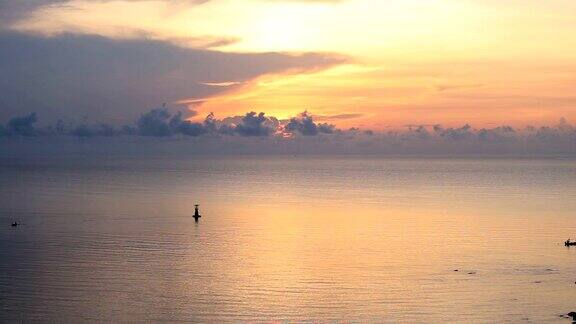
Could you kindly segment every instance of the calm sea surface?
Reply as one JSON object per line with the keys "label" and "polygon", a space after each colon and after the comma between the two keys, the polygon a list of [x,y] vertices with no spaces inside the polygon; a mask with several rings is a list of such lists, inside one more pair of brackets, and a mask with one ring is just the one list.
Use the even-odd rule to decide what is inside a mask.
{"label": "calm sea surface", "polygon": [[[110,158],[0,159],[0,321],[203,321],[268,321],[445,322],[563,322],[558,316],[576,310],[576,248],[565,248],[561,243],[570,236],[576,239],[576,160],[451,159],[391,159],[343,157],[203,158]],[[197,225],[191,217],[196,202],[203,216]],[[23,222],[22,227],[11,228],[11,221]]]}

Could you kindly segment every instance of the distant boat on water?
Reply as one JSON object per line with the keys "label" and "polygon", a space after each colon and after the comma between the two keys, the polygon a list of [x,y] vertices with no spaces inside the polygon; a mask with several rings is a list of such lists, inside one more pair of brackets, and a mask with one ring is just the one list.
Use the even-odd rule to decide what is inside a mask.
{"label": "distant boat on water", "polygon": [[576,246],[576,241],[570,241],[570,237],[566,242],[565,240],[565,246]]}
{"label": "distant boat on water", "polygon": [[194,218],[197,223],[198,221],[201,216],[199,213],[199,206],[197,203],[195,206],[195,212],[193,216],[193,218]]}

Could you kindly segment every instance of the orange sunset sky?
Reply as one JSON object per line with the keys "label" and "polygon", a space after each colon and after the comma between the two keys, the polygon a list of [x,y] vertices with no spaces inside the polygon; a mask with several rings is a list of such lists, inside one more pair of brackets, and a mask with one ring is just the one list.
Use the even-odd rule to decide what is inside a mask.
{"label": "orange sunset sky", "polygon": [[340,127],[356,126],[377,129],[401,126],[414,123],[456,125],[468,123],[481,127],[506,124],[513,126],[551,124],[564,117],[571,122],[576,121],[576,18],[576,0],[537,1],[533,0],[318,0],[314,1],[260,0],[164,1],[99,1],[73,0],[40,7],[9,25],[10,30],[49,37],[63,33],[93,34],[119,40],[141,38],[165,41],[181,46],[230,53],[322,53],[338,58],[338,64],[312,69],[292,69],[275,73],[264,73],[248,80],[211,83],[208,75],[205,84],[222,90],[210,96],[185,96],[171,102],[188,104],[202,116],[212,111],[218,116],[239,115],[251,110],[262,111],[280,118],[287,118],[305,110]]}

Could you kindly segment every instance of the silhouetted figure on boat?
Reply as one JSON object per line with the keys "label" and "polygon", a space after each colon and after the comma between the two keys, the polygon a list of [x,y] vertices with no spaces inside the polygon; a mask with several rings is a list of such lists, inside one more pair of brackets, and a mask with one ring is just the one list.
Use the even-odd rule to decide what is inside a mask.
{"label": "silhouetted figure on boat", "polygon": [[195,206],[195,212],[193,216],[196,222],[198,222],[198,221],[201,216],[199,213],[199,206],[197,203]]}
{"label": "silhouetted figure on boat", "polygon": [[565,246],[576,246],[576,241],[570,241],[570,237],[566,242],[565,240]]}

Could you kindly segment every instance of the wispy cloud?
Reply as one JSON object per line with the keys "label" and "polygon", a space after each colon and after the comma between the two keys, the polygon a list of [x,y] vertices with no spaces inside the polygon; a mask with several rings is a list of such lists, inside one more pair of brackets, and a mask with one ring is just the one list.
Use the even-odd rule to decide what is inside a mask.
{"label": "wispy cloud", "polygon": [[327,115],[314,115],[314,119],[320,121],[328,121],[345,120],[359,118],[364,116],[364,114],[358,113],[341,113],[343,114]]}
{"label": "wispy cloud", "polygon": [[239,82],[229,81],[227,82],[203,82],[201,83],[208,86],[219,87],[228,87],[242,84],[242,82]]}
{"label": "wispy cloud", "polygon": [[[52,6],[63,6],[73,1],[71,0],[0,0],[0,23],[5,25],[26,17],[28,15],[41,8]],[[210,2],[220,1],[218,0],[156,0],[160,2],[164,2],[170,5],[177,7],[199,5]],[[311,3],[336,3],[343,2],[343,0],[263,0],[270,2],[288,2]],[[133,2],[143,2],[148,0],[127,0]],[[114,0],[98,0],[101,2],[111,2]]]}

